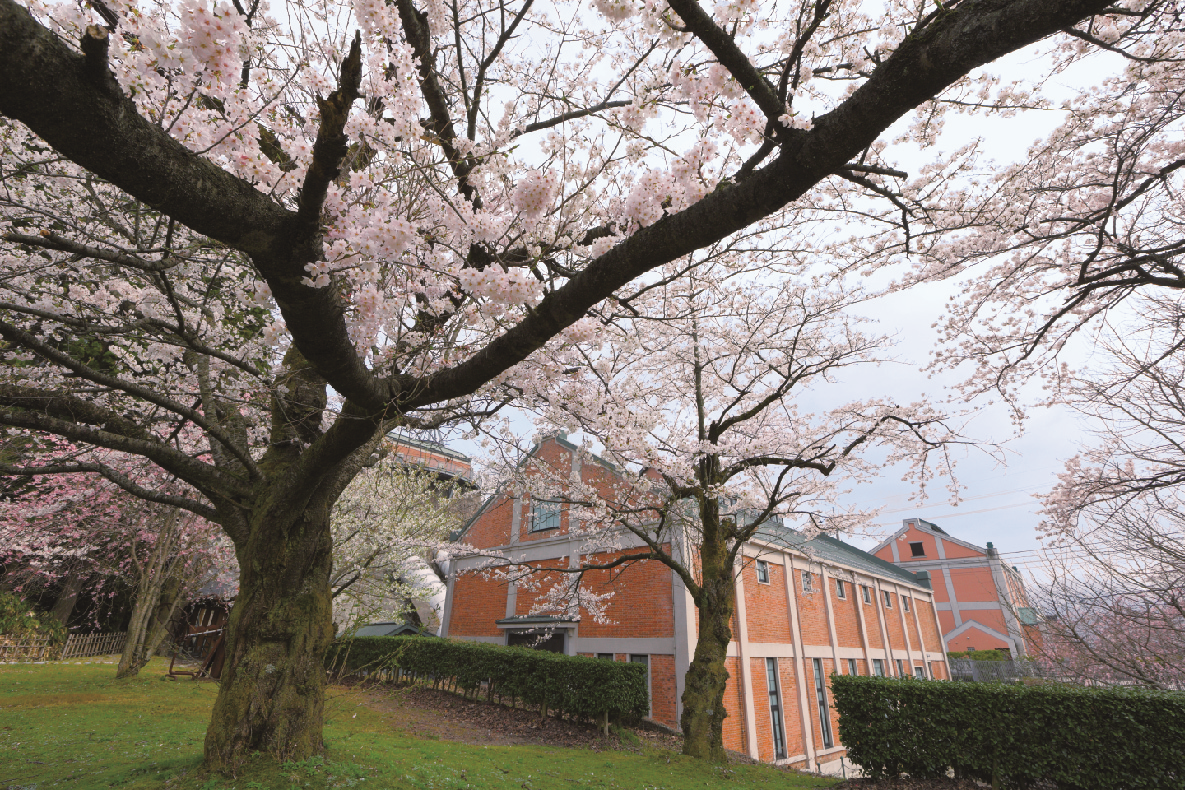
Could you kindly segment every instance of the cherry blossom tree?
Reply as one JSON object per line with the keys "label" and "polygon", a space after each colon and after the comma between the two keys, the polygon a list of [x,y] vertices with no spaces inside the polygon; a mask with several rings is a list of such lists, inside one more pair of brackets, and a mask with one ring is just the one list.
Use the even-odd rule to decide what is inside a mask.
{"label": "cherry blossom tree", "polygon": [[[209,581],[234,575],[234,561],[229,545],[215,525],[188,512],[141,500],[99,476],[80,473],[39,476],[32,490],[0,506],[0,565],[4,565],[8,583],[23,591],[56,587],[61,589],[55,613],[64,623],[79,593],[85,591],[94,601],[109,598],[130,589],[133,606],[117,677],[133,676],[146,664],[166,636],[174,613]],[[172,487],[161,470],[138,459],[106,452],[102,463],[141,484],[148,483],[160,491]],[[58,463],[68,456],[81,463],[96,456],[93,452],[56,441],[52,461]],[[25,468],[31,478],[38,468],[36,455]]]}
{"label": "cherry blossom tree", "polygon": [[[1084,331],[1089,344],[1109,321],[1123,321],[1136,296],[1175,299],[1184,286],[1181,190],[1185,183],[1185,44],[1179,4],[1153,2],[1074,31],[1072,44],[1055,54],[1053,73],[1067,73],[1100,47],[1121,64],[1098,91],[1044,104],[1065,118],[1046,138],[1034,144],[1024,159],[972,184],[950,178],[953,168],[927,174],[906,191],[917,198],[917,227],[911,256],[916,268],[906,280],[958,277],[966,284],[963,297],[954,301],[940,325],[945,343],[934,360],[940,368],[972,363],[966,387],[973,392],[994,389],[1014,399],[1016,386],[1036,374],[1059,386],[1067,343]],[[972,145],[961,156],[978,169],[989,165],[982,145]],[[1033,101],[1028,96],[1015,98],[1017,108]]]}
{"label": "cherry blossom tree", "polygon": [[1047,583],[1040,588],[1039,605],[1051,616],[1044,651],[1060,672],[1086,681],[1134,683],[1155,688],[1185,688],[1185,530],[1181,498],[1185,490],[1185,458],[1180,439],[1185,421],[1185,361],[1180,353],[1185,312],[1175,295],[1138,299],[1142,314],[1102,333],[1099,354],[1103,361],[1084,373],[1067,376],[1061,391],[1068,402],[1089,419],[1097,438],[1068,462],[1056,488],[1045,497],[1045,520],[1042,524]]}
{"label": "cherry blossom tree", "polygon": [[416,599],[436,595],[439,583],[430,566],[437,553],[449,547],[448,538],[462,523],[452,496],[463,495],[459,483],[442,480],[435,472],[403,462],[397,456],[389,455],[381,462],[362,471],[349,485],[335,504],[331,518],[334,546],[334,561],[330,584],[334,601],[335,621],[339,630],[377,618],[398,619],[423,625],[414,604]]}
{"label": "cherry blossom tree", "polygon": [[1152,491],[1120,507],[1094,505],[1078,517],[1072,530],[1061,529],[1046,537],[1044,550],[1047,581],[1038,588],[1037,602],[1046,616],[1037,654],[1058,676],[1091,683],[1136,685],[1165,690],[1185,690],[1185,528],[1179,491]]}
{"label": "cherry blossom tree", "polygon": [[[575,3],[371,2],[218,3],[94,0],[88,5],[0,0],[0,91],[3,236],[1,424],[147,458],[185,485],[179,492],[149,489],[99,461],[63,460],[52,473],[95,472],[145,500],[185,510],[219,524],[234,544],[243,575],[230,623],[226,666],[204,748],[208,766],[229,771],[256,750],[295,760],[322,751],[324,673],[320,658],[331,639],[331,507],[392,425],[416,430],[480,420],[522,389],[523,363],[629,282],[744,229],[804,212],[868,220],[868,233],[817,233],[810,222],[777,244],[787,253],[817,251],[828,264],[892,260],[878,235],[902,232],[900,178],[879,138],[897,121],[919,109],[923,123],[906,136],[926,141],[942,111],[986,90],[978,105],[990,113],[1013,105],[977,67],[1049,37],[1055,50],[1103,26],[1156,25],[1173,14],[1164,4],[1142,0],[974,0],[875,4],[818,0],[769,5],[736,1],[707,10],[692,0]],[[330,408],[328,387],[343,400]]]}
{"label": "cherry blossom tree", "polygon": [[812,280],[773,279],[741,266],[729,272],[730,255],[709,264],[663,267],[660,280],[620,297],[604,314],[605,328],[595,334],[579,324],[567,333],[570,343],[535,363],[564,374],[552,383],[540,374],[538,390],[523,393],[523,401],[536,404],[545,425],[581,431],[619,472],[606,478],[585,478],[537,459],[517,467],[516,485],[536,497],[567,504],[570,534],[582,536],[579,565],[564,571],[504,561],[502,574],[520,585],[540,585],[535,606],[542,612],[604,616],[604,595],[581,587],[584,575],[641,562],[662,562],[681,578],[699,612],[698,641],[685,681],[682,721],[685,753],[725,762],[722,730],[729,644],[742,545],[756,535],[778,542],[780,532],[761,529],[783,521],[805,525],[806,534],[852,528],[870,514],[847,512],[835,501],[846,485],[903,462],[923,484],[937,467],[949,473],[948,445],[959,440],[938,414],[923,404],[899,404],[882,397],[843,403],[835,381],[851,366],[877,363],[887,342],[861,331],[860,321],[846,313],[865,294]]}

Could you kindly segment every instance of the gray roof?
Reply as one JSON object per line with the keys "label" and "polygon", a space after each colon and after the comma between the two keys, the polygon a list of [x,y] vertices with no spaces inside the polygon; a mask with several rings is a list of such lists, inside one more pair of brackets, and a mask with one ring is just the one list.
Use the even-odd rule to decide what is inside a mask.
{"label": "gray roof", "polygon": [[790,528],[770,523],[760,527],[754,538],[799,551],[822,562],[840,564],[882,577],[887,577],[917,586],[930,586],[921,583],[917,574],[913,573],[835,538],[822,534],[808,540],[803,534]]}
{"label": "gray roof", "polygon": [[355,636],[381,636],[414,635],[435,636],[411,624],[393,621],[369,624],[360,628],[355,632]]}

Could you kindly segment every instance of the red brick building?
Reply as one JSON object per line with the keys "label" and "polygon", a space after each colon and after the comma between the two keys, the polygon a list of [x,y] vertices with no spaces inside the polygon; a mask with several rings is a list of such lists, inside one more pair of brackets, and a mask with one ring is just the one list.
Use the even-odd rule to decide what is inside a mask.
{"label": "red brick building", "polygon": [[935,524],[919,518],[908,518],[897,532],[871,551],[874,555],[901,567],[929,572],[932,580],[938,617],[947,651],[997,650],[1009,653],[1012,658],[1022,658],[1035,652],[1041,638],[1039,617],[1029,603],[1022,576],[1016,568],[1005,565],[991,542],[984,548],[952,536]]}
{"label": "red brick building", "polygon": [[[762,760],[813,768],[844,756],[828,683],[832,672],[947,679],[949,675],[927,575],[914,574],[825,535],[809,540],[791,529],[771,524],[746,546],[737,578],[737,610],[729,652],[724,735],[726,747]],[[652,720],[678,728],[684,677],[694,650],[698,625],[694,603],[681,580],[664,565],[652,560],[586,575],[585,581],[599,591],[614,591],[607,612],[612,624],[534,611],[535,592],[470,572],[481,560],[457,560],[450,569],[441,635],[451,638],[509,644],[536,640],[541,630],[549,636],[543,647],[561,652],[648,664]],[[465,528],[461,540],[540,567],[578,567],[584,539],[568,533],[567,507],[507,489],[494,494]],[[581,460],[576,447],[560,436],[542,441],[531,457],[593,485],[611,485],[616,473],[606,462]],[[596,555],[597,563],[612,555]]]}

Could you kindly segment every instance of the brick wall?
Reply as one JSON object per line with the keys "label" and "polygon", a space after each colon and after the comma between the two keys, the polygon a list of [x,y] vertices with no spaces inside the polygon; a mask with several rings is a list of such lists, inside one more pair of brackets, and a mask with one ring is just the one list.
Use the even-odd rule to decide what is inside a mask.
{"label": "brick wall", "polygon": [[501,636],[502,632],[494,623],[505,616],[508,586],[504,583],[486,579],[476,573],[461,573],[454,578],[453,603],[449,626],[449,636]]}
{"label": "brick wall", "polygon": [[[901,624],[899,611],[900,603],[900,598],[895,592],[883,590],[878,603],[885,619],[890,645],[893,649],[906,649],[906,645]],[[887,591],[892,603],[892,608],[884,608],[884,596]]]}
{"label": "brick wall", "polygon": [[920,618],[920,622],[925,650],[933,652],[944,652],[937,625],[935,621],[933,606],[930,602],[916,601],[917,613]]}
{"label": "brick wall", "polygon": [[679,724],[676,714],[676,702],[677,694],[675,660],[673,655],[653,654],[649,656],[651,679],[651,707],[653,719],[674,728],[678,728]]}
{"label": "brick wall", "polygon": [[871,603],[864,603],[862,586],[858,586],[858,604],[861,608],[864,619],[869,649],[879,649],[883,647],[883,641],[880,628],[879,617],[882,610],[877,600],[875,588],[869,588]]}
{"label": "brick wall", "polygon": [[753,692],[755,730],[759,759],[766,762],[774,760],[775,756],[772,733],[772,720],[770,713],[767,677],[764,658],[750,658],[749,661]]}
{"label": "brick wall", "polygon": [[514,499],[505,492],[500,492],[497,497],[470,525],[463,538],[464,542],[468,543],[478,548],[487,548],[504,545],[509,542],[514,504]]}
{"label": "brick wall", "polygon": [[829,593],[832,599],[838,644],[842,647],[858,648],[862,647],[857,609],[860,605],[858,588],[845,581],[846,600],[838,598],[835,587],[836,579],[831,579]]}
{"label": "brick wall", "polygon": [[788,757],[805,754],[805,740],[802,728],[801,710],[799,700],[797,680],[795,676],[794,659],[790,658],[778,658],[778,665],[782,692],[783,720],[786,728],[787,748]]}
{"label": "brick wall", "polygon": [[747,635],[750,642],[790,643],[792,638],[787,608],[783,566],[769,564],[769,583],[758,583],[755,565],[751,564],[743,569],[743,583],[746,607],[747,627]]}
{"label": "brick wall", "polygon": [[[598,624],[583,612],[579,629],[579,637],[661,638],[674,636],[674,623],[671,570],[660,562],[650,560],[638,562],[608,570],[586,572],[583,584],[596,593],[613,592],[606,611],[611,624]],[[585,561],[603,564],[617,557],[620,553],[594,555]]]}
{"label": "brick wall", "polygon": [[[926,639],[922,619],[927,615],[922,609],[923,603],[916,598],[910,600],[910,605],[911,611],[906,614],[909,638],[912,646],[915,651],[925,651]],[[918,635],[920,630],[921,636]]]}
{"label": "brick wall", "polygon": [[830,636],[827,622],[821,573],[811,572],[813,592],[804,593],[802,585],[803,570],[794,570],[794,588],[800,620],[801,633],[804,645],[830,645]]}
{"label": "brick wall", "polygon": [[[566,557],[557,558],[530,563],[531,567],[540,568],[540,572],[532,574],[531,583],[534,589],[529,588],[522,583],[516,585],[517,589],[514,615],[521,616],[531,614],[535,603],[541,598],[546,595],[546,591],[562,580],[565,574],[553,572],[547,572],[542,569],[553,568],[566,568],[569,563]],[[535,612],[545,614],[549,612]]]}
{"label": "brick wall", "polygon": [[725,661],[725,666],[729,676],[728,685],[725,692],[724,699],[725,708],[727,715],[723,723],[723,740],[725,748],[745,753],[747,749],[744,731],[744,721],[739,670],[737,659],[729,657]]}

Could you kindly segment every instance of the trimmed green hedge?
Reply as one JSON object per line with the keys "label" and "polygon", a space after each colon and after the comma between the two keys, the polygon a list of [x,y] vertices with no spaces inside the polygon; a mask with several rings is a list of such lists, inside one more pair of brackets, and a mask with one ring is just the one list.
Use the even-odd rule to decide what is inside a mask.
{"label": "trimmed green hedge", "polygon": [[996,650],[975,650],[977,651],[955,652],[947,653],[948,659],[970,659],[976,661],[999,662],[1006,662],[1012,660],[1011,656],[1005,652]]}
{"label": "trimmed green hedge", "polygon": [[1127,688],[1090,688],[1054,685],[1016,685],[922,681],[832,675],[833,696],[839,715],[840,738],[850,757],[869,777],[939,777],[953,767],[955,775],[1000,783],[1004,787],[1049,786],[1079,790],[1165,790],[1185,788],[1185,693],[1147,691]]}
{"label": "trimmed green hedge", "polygon": [[566,656],[526,648],[410,636],[393,637],[357,637],[339,642],[327,654],[327,666],[344,674],[397,669],[459,687],[467,694],[475,692],[483,683],[488,683],[487,694],[491,700],[494,694],[539,707],[544,714],[549,709],[592,720],[599,719],[606,713],[616,719],[633,719],[645,715],[648,708],[647,676],[645,665],[591,658]]}

